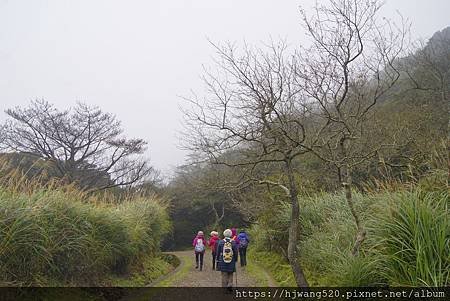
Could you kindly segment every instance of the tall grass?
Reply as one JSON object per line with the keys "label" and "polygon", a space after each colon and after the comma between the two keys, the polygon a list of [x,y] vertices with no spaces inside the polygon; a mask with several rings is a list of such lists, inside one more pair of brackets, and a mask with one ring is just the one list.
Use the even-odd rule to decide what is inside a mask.
{"label": "tall grass", "polygon": [[447,192],[424,192],[417,190],[412,192],[403,192],[392,195],[385,199],[389,211],[381,209],[379,214],[370,222],[370,241],[379,257],[383,262],[382,274],[391,285],[408,286],[444,286],[449,284],[450,266],[450,223],[448,205],[450,199]]}
{"label": "tall grass", "polygon": [[[378,190],[372,193],[354,193],[355,202],[368,231],[368,238],[363,244],[360,256],[354,257],[350,253],[355,231],[355,226],[343,195],[323,193],[312,197],[300,197],[300,231],[299,256],[307,275],[310,284],[314,286],[372,286],[376,285],[409,286],[441,286],[449,284],[450,254],[449,194],[440,183],[433,180],[431,183],[438,183],[440,188],[433,189],[430,181],[426,181],[426,190],[420,186],[397,187],[397,190]],[[259,219],[259,223],[253,227],[253,247],[258,251],[270,251],[283,255],[286,251],[290,207],[286,204],[281,204],[270,214]]]}
{"label": "tall grass", "polygon": [[102,285],[105,275],[112,274],[122,275],[127,273],[130,267],[144,257],[157,253],[162,236],[168,232],[170,225],[165,206],[155,197],[134,197],[117,204],[113,199],[106,203],[94,196],[88,196],[69,186],[61,187],[53,183],[43,185],[10,173],[8,178],[0,176],[0,285],[41,286],[49,286],[72,285],[81,286]]}

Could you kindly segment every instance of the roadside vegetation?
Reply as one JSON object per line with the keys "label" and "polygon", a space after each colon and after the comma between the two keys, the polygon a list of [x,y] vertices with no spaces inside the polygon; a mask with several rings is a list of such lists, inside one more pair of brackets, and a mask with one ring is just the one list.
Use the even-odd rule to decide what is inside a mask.
{"label": "roadside vegetation", "polygon": [[[300,197],[300,205],[303,209],[299,221],[303,230],[298,248],[302,251],[302,262],[311,285],[316,286],[375,286],[379,285],[402,286],[446,286],[450,280],[449,241],[449,209],[450,199],[448,190],[441,186],[430,191],[420,186],[398,188],[394,191],[380,191],[368,193],[355,192],[355,198],[368,230],[368,239],[362,246],[360,256],[352,256],[351,252],[353,235],[355,230],[351,215],[345,203],[345,197],[341,194],[322,193],[312,197]],[[252,228],[253,248],[251,255],[252,260],[268,269],[280,285],[289,286],[294,284],[287,260],[282,254],[286,246],[286,233],[288,228],[289,208],[284,202],[280,202],[276,215],[268,215]]]}
{"label": "roadside vegetation", "polygon": [[[160,241],[169,231],[171,226],[164,202],[156,196],[143,196],[135,195],[119,198],[111,194],[93,195],[82,192],[72,186],[61,185],[54,181],[43,185],[36,180],[28,179],[18,171],[2,174],[0,169],[0,282],[4,286],[106,286],[120,283],[130,285],[144,285],[170,270],[170,264],[160,258]],[[128,279],[126,282],[118,279]]]}

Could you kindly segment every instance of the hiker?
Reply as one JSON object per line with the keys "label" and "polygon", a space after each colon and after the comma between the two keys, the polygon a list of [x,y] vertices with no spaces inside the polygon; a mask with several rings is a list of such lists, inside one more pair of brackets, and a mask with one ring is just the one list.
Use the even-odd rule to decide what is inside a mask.
{"label": "hiker", "polygon": [[196,265],[195,269],[199,268],[200,271],[202,271],[203,265],[203,259],[205,251],[206,242],[203,231],[198,231],[197,235],[196,236],[193,241],[194,251],[195,251]]}
{"label": "hiker", "polygon": [[[232,235],[231,236],[231,240],[235,242],[237,246],[237,247],[239,251],[239,242],[237,238],[237,229],[233,227],[234,228],[231,228]],[[238,260],[238,256],[236,259],[236,263]],[[235,255],[239,256],[239,254],[237,254]]]}
{"label": "hiker", "polygon": [[231,240],[235,241],[237,245],[238,243],[239,245],[239,241],[237,239],[237,229],[235,228],[231,228],[232,236],[231,235]]}
{"label": "hiker", "polygon": [[219,236],[218,232],[214,231],[213,230],[210,234],[211,236],[208,242],[208,246],[209,246],[212,252],[212,270],[215,270],[216,262],[216,257],[217,241],[219,240]]}
{"label": "hiker", "polygon": [[247,249],[248,243],[249,245],[250,240],[247,233],[246,234],[245,230],[240,230],[240,232],[238,236],[237,235],[237,240],[239,243],[239,252],[240,262],[241,266],[246,266],[247,264],[246,255]]}
{"label": "hiker", "polygon": [[231,239],[232,235],[232,231],[230,229],[226,229],[223,233],[225,239],[218,241],[216,254],[217,266],[218,270],[221,271],[222,277],[222,285],[228,292],[232,293],[233,281],[233,273],[236,272],[236,263],[238,256],[238,250],[237,243]]}

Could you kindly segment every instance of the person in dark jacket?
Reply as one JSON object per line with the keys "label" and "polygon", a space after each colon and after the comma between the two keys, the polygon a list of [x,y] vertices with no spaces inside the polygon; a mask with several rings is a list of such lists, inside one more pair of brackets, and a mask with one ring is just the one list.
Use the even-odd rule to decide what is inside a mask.
{"label": "person in dark jacket", "polygon": [[[217,266],[217,270],[221,271],[222,277],[222,287],[226,288],[230,292],[232,292],[233,282],[233,275],[236,270],[236,262],[238,258],[238,249],[237,245],[235,241],[231,240],[232,232],[230,229],[226,229],[223,233],[225,239],[218,241],[216,254]],[[231,261],[232,262],[226,263],[223,257],[224,246],[226,242],[230,242],[233,254]]]}
{"label": "person in dark jacket", "polygon": [[237,235],[237,240],[239,243],[239,252],[240,262],[241,266],[245,266],[247,265],[246,254],[248,245],[250,241],[250,240],[247,233],[246,234],[245,230],[240,230],[240,232],[238,236]]}

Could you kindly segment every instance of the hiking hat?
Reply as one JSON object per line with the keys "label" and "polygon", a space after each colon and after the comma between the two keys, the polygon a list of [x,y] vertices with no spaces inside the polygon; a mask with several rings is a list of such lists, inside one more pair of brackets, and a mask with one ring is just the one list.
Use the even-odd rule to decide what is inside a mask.
{"label": "hiking hat", "polygon": [[204,236],[204,235],[203,231],[198,231],[197,235],[200,236]]}
{"label": "hiking hat", "polygon": [[223,233],[224,237],[229,238],[232,236],[232,231],[230,229],[226,229]]}
{"label": "hiking hat", "polygon": [[218,232],[217,231],[213,231],[209,234],[212,236],[218,236]]}

